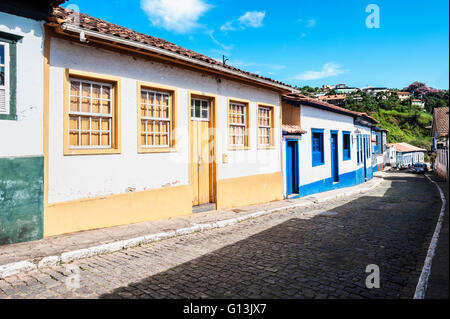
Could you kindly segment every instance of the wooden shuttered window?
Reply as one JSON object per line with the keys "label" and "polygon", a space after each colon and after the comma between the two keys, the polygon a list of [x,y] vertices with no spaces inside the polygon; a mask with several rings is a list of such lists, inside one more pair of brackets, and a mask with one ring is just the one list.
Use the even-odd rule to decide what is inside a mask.
{"label": "wooden shuttered window", "polygon": [[273,146],[273,108],[271,107],[259,106],[258,109],[258,146],[268,147],[269,146]]}
{"label": "wooden shuttered window", "polygon": [[173,94],[170,92],[161,91],[142,88],[140,94],[141,94],[140,103],[140,148],[167,148],[171,147],[172,115]]}
{"label": "wooden shuttered window", "polygon": [[70,78],[69,85],[69,137],[69,149],[107,149],[113,147],[113,137],[115,124],[113,91],[114,89],[113,85],[107,83],[74,78]]}
{"label": "wooden shuttered window", "polygon": [[228,121],[229,125],[229,145],[233,147],[244,147],[248,146],[248,140],[247,136],[248,126],[248,104],[231,102],[229,104],[229,111],[228,113],[229,117]]}

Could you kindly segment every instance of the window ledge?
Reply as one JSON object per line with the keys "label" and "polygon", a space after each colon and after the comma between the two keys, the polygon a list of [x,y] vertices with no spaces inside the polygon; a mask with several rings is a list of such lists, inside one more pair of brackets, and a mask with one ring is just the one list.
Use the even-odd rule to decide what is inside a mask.
{"label": "window ledge", "polygon": [[64,152],[64,156],[68,156],[87,155],[96,155],[115,154],[121,154],[121,150],[119,149],[66,149]]}
{"label": "window ledge", "polygon": [[314,163],[313,162],[312,167],[321,166],[325,164],[326,163],[322,162],[320,163]]}
{"label": "window ledge", "polygon": [[177,149],[172,147],[170,148],[140,148],[138,151],[139,154],[154,153],[166,153],[177,152]]}
{"label": "window ledge", "polygon": [[260,150],[269,150],[276,149],[276,147],[274,146],[258,146],[259,147],[256,149]]}
{"label": "window ledge", "polygon": [[236,147],[230,146],[229,146],[228,149],[230,151],[246,150],[250,150],[252,148],[248,146],[241,147],[237,146]]}

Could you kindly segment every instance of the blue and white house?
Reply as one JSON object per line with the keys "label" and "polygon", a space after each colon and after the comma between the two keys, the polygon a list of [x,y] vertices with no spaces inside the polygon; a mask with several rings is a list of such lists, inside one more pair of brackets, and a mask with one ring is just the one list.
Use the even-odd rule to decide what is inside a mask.
{"label": "blue and white house", "polygon": [[374,126],[372,129],[372,143],[373,147],[372,152],[372,162],[373,172],[382,171],[384,167],[384,159],[386,148],[386,137],[388,130]]}
{"label": "blue and white house", "polygon": [[[303,196],[339,188],[353,186],[365,182],[373,177],[371,136],[373,127],[378,122],[366,114],[352,111],[298,94],[285,94],[282,101],[283,121],[283,154],[285,154],[284,165],[284,197],[289,198]],[[297,133],[292,133],[292,126],[297,126]]]}
{"label": "blue and white house", "polygon": [[396,167],[401,168],[407,168],[417,163],[424,163],[424,154],[428,151],[425,149],[419,148],[410,144],[402,142],[403,143],[399,143],[389,144],[390,147],[395,145],[396,161]]}

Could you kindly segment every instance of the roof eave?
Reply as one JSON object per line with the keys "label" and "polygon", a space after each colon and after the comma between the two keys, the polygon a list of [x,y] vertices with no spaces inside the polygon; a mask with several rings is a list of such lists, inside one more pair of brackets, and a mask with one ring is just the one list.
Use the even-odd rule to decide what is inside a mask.
{"label": "roof eave", "polygon": [[172,60],[175,62],[180,61],[187,63],[195,67],[206,68],[213,72],[229,74],[232,77],[237,77],[246,81],[256,83],[274,89],[283,93],[298,93],[299,91],[290,86],[277,83],[261,78],[256,78],[246,74],[223,67],[223,66],[211,64],[203,61],[198,60],[173,52],[135,41],[123,39],[122,38],[82,28],[65,22],[61,23],[49,23],[49,25],[59,30],[58,34],[70,35],[65,32],[71,32],[79,34],[83,31],[85,36],[106,44],[114,43],[114,45],[118,45],[124,48],[133,47],[137,49],[144,50],[159,56],[163,56]]}
{"label": "roof eave", "polygon": [[356,115],[349,112],[344,111],[335,109],[327,106],[315,103],[312,101],[306,101],[308,100],[300,101],[295,101],[287,99],[283,100],[290,104],[295,106],[299,106],[303,105],[318,108],[327,111],[351,117],[356,117]]}

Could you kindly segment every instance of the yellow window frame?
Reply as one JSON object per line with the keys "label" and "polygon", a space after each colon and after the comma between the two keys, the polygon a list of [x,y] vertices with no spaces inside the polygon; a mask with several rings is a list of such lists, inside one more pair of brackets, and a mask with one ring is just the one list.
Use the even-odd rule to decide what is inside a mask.
{"label": "yellow window frame", "polygon": [[[170,86],[147,82],[142,81],[138,81],[137,86],[137,99],[138,101],[137,106],[138,118],[137,122],[138,128],[137,132],[138,132],[137,138],[138,148],[138,153],[157,153],[172,152],[176,152],[177,148],[177,139],[176,135],[177,121],[177,88]],[[153,147],[151,148],[143,147],[141,141],[141,135],[142,131],[141,124],[141,89],[154,90],[169,93],[172,95],[170,109],[170,138],[168,147]]]}
{"label": "yellow window frame", "polygon": [[[258,149],[274,149],[275,147],[275,105],[271,104],[263,103],[257,103],[257,113],[256,115],[257,119],[256,124],[257,122],[257,141]],[[271,117],[270,121],[271,127],[270,145],[260,145],[259,121],[259,115],[260,117],[259,111],[260,107],[266,108],[270,108],[271,110]]]}
{"label": "yellow window frame", "polygon": [[[64,78],[64,156],[77,155],[87,155],[110,154],[121,154],[121,82],[120,78],[111,76],[76,70],[66,68]],[[112,91],[113,105],[111,127],[111,148],[78,148],[76,149],[70,148],[69,137],[70,139],[69,130],[70,87],[70,78],[72,77],[84,80],[108,83],[112,85]]]}
{"label": "yellow window frame", "polygon": [[[228,146],[228,150],[247,150],[251,149],[250,141],[251,131],[250,123],[251,111],[251,105],[249,100],[241,99],[231,97],[227,99],[227,134]],[[230,136],[229,132],[230,128],[230,104],[232,103],[245,104],[245,127],[244,142],[244,146],[236,146],[231,144]]]}

